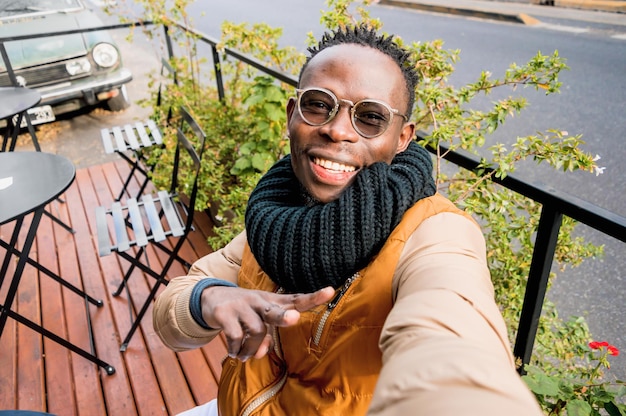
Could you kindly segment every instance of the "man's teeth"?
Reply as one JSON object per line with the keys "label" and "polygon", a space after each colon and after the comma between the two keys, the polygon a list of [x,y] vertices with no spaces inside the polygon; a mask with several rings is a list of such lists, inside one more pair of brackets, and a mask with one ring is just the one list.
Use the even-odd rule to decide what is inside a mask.
{"label": "man's teeth", "polygon": [[346,165],[331,161],[319,158],[314,158],[314,163],[325,168],[329,170],[341,172],[351,172],[355,171],[355,167]]}

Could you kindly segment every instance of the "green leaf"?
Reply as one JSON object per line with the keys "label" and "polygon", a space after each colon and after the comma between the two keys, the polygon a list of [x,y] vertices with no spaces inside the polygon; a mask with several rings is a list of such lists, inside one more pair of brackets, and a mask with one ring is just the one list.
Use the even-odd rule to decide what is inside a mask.
{"label": "green leaf", "polygon": [[590,405],[585,401],[579,399],[575,399],[568,402],[566,406],[567,414],[569,416],[588,416],[592,414],[592,409]]}
{"label": "green leaf", "polygon": [[264,171],[265,170],[267,165],[268,165],[268,155],[266,154],[254,154],[252,158],[252,166],[256,169],[260,171]]}
{"label": "green leaf", "polygon": [[251,167],[252,165],[251,161],[249,159],[245,158],[240,158],[238,159],[237,159],[233,167],[233,169],[240,172],[245,170]]}
{"label": "green leaf", "polygon": [[556,396],[559,391],[559,385],[558,381],[542,373],[537,373],[532,376],[524,376],[523,378],[526,383],[529,387],[535,394],[552,396]]}

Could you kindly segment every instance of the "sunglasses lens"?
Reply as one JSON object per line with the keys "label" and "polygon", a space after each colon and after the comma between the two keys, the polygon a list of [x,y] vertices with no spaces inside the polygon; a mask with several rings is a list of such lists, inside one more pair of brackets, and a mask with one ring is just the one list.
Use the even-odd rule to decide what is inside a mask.
{"label": "sunglasses lens", "polygon": [[[352,120],[352,125],[357,132],[364,137],[369,138],[377,137],[386,131],[390,124],[393,116],[391,108],[381,102],[366,99],[358,102],[351,108]],[[299,91],[298,105],[300,114],[303,119],[307,124],[315,126],[320,126],[329,122],[336,114],[339,107],[337,99],[333,95],[323,90],[313,89],[303,90]],[[341,100],[351,105],[351,101]]]}
{"label": "sunglasses lens", "polygon": [[357,104],[354,109],[354,126],[364,137],[374,137],[383,133],[387,128],[392,118],[392,114],[388,108],[380,103],[372,101],[364,100]]}
{"label": "sunglasses lens", "polygon": [[300,96],[299,103],[301,115],[308,124],[315,125],[322,125],[330,120],[332,111],[336,107],[337,103],[333,97],[324,91],[316,90],[305,90]]}

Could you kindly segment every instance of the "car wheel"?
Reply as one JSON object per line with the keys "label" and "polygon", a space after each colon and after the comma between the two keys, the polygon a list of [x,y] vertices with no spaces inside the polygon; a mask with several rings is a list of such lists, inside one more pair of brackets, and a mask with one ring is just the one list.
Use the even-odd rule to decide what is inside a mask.
{"label": "car wheel", "polygon": [[115,97],[111,98],[106,101],[106,105],[109,110],[114,112],[126,110],[132,104],[130,103],[125,85],[119,88],[118,93]]}

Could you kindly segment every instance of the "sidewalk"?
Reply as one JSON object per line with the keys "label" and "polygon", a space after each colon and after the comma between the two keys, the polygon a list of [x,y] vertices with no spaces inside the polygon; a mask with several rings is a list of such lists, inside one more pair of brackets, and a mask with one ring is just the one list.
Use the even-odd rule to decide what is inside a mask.
{"label": "sidewalk", "polygon": [[538,2],[540,0],[529,0],[529,2],[476,0],[380,0],[377,4],[411,8],[426,11],[448,13],[515,22],[526,24],[537,24],[541,17],[545,17],[583,21],[594,23],[608,24],[626,26],[626,1],[610,0],[555,0],[555,6],[551,6],[535,4],[530,4],[530,1]]}

